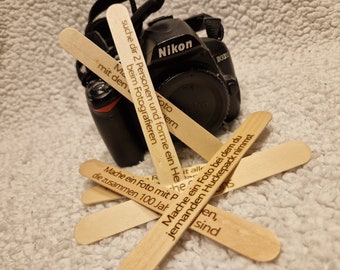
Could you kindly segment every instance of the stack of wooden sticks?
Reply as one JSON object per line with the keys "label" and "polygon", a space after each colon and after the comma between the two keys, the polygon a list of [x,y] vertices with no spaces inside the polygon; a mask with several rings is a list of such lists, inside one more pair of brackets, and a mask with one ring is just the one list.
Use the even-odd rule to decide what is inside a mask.
{"label": "stack of wooden sticks", "polygon": [[[119,269],[155,269],[162,260],[189,227],[199,233],[253,260],[262,262],[274,260],[280,254],[280,242],[274,233],[263,227],[245,220],[208,204],[211,197],[255,182],[306,163],[310,159],[311,153],[309,147],[302,142],[288,142],[269,150],[244,157],[248,150],[271,120],[271,114],[267,112],[256,112],[250,115],[228,140],[223,144],[215,137],[205,130],[170,102],[155,92],[141,49],[127,10],[124,6],[118,4],[110,6],[106,15],[117,49],[121,61],[121,65],[115,60],[75,29],[67,28],[60,35],[60,42],[63,48],[123,95],[134,103],[156,172],[156,176],[140,177],[113,166],[94,160],[87,161],[79,167],[81,174],[99,184],[84,193],[82,200],[87,205],[127,197],[131,200],[86,217],[79,222],[75,229],[76,240],[82,244],[88,244],[157,218],[157,222],[130,254],[122,261]],[[169,133],[172,133],[205,159],[208,163],[190,168],[182,168]],[[125,76],[120,73],[115,74],[114,78],[103,73],[103,67],[111,67],[112,72],[116,67],[123,68]],[[167,124],[166,118],[177,123],[176,128]],[[141,103],[144,109],[142,114],[140,109]],[[167,110],[160,104],[167,104]]]}

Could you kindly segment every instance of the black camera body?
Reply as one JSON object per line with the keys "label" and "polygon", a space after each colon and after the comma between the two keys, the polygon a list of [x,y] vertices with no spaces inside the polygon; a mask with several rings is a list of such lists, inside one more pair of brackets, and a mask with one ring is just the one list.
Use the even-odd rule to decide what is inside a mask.
{"label": "black camera body", "polygon": [[[238,115],[240,108],[240,91],[230,55],[226,45],[221,41],[223,37],[223,29],[220,20],[205,14],[198,15],[185,20],[176,19],[171,16],[159,18],[149,23],[148,28],[143,30],[143,22],[155,9],[153,4],[157,3],[160,9],[159,1],[148,1],[148,2],[136,10],[132,18],[155,89],[211,133],[216,133],[223,124],[232,120]],[[132,104],[115,90],[88,70],[81,72],[82,65],[77,62],[77,69],[79,77],[86,88],[86,96],[91,113],[99,131],[110,153],[118,165],[122,167],[135,165],[142,160],[147,149],[146,145],[136,113]],[[101,20],[90,24],[85,34],[114,57],[119,58],[108,30],[107,21]],[[207,37],[199,37],[197,31],[206,30]]]}
{"label": "black camera body", "polygon": [[163,17],[150,23],[148,28],[144,31],[141,40],[142,48],[155,89],[210,132],[215,133],[221,126],[224,121],[228,122],[232,120],[238,115],[240,107],[240,91],[229,52],[225,44],[216,38],[205,37],[201,39],[194,30],[185,21],[168,17]]}

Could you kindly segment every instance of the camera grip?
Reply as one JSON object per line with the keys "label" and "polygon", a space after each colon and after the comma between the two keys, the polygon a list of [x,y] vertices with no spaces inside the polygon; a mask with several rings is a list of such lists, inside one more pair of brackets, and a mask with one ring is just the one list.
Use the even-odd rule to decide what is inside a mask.
{"label": "camera grip", "polygon": [[146,144],[141,132],[141,129],[133,107],[131,103],[102,81],[97,81],[99,82],[90,83],[86,90],[86,94],[88,105],[94,121],[101,136],[115,162],[121,167],[125,167],[135,165],[143,160],[146,149]]}
{"label": "camera grip", "polygon": [[136,136],[138,132],[134,127],[136,123],[132,123],[131,119],[126,119],[126,116],[131,114],[126,113],[126,106],[131,104],[123,104],[125,100],[120,100],[117,105],[108,112],[99,112],[90,107],[91,114],[99,132],[111,155],[119,167],[123,167],[132,166],[137,164],[143,160],[146,149],[145,146],[145,142],[140,141]]}

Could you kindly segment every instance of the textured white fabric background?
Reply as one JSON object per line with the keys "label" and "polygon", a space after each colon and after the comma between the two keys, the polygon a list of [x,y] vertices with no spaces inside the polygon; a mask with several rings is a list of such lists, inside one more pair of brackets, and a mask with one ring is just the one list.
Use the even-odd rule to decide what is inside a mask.
{"label": "textured white fabric background", "polygon": [[[289,140],[302,140],[310,146],[313,152],[312,159],[307,165],[215,199],[211,202],[244,218],[258,223],[276,232],[282,243],[282,253],[276,261],[269,263],[255,263],[236,254],[195,233],[188,231],[160,266],[159,269],[297,269],[333,270],[340,269],[340,173],[339,169],[340,61],[340,6],[336,0],[302,1],[235,0],[225,1],[172,0],[167,2],[157,16],[171,13],[181,18],[204,12],[222,18],[226,33],[224,40],[230,49],[242,94],[242,110],[238,119],[231,124],[228,131],[219,135],[223,142],[252,111],[267,110],[274,115],[268,129],[252,149],[256,151],[268,148]],[[86,104],[83,89],[76,76],[73,58],[62,50],[58,42],[59,32],[66,27],[74,27],[83,32],[89,9],[94,1],[2,0],[0,4],[0,63],[1,67],[0,90],[0,269],[116,269],[122,259],[138,242],[153,223],[133,229],[89,246],[78,246],[73,237],[73,227],[79,219],[115,203],[87,207],[81,204],[80,196],[91,184],[77,173],[79,164],[87,159],[94,158],[113,163],[93,123]],[[201,162],[200,158],[190,150],[180,147],[178,152],[184,166]],[[150,156],[146,155],[144,163],[127,169],[141,176],[153,172]]]}

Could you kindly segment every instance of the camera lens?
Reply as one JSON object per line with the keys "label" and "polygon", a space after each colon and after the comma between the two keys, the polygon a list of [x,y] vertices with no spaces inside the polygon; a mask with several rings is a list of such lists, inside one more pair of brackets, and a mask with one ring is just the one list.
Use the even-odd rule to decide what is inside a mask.
{"label": "camera lens", "polygon": [[158,92],[168,99],[193,119],[206,129],[212,133],[215,133],[221,126],[228,112],[230,99],[227,88],[223,81],[216,75],[209,71],[203,70],[189,70],[170,77],[161,84],[158,88]]}

